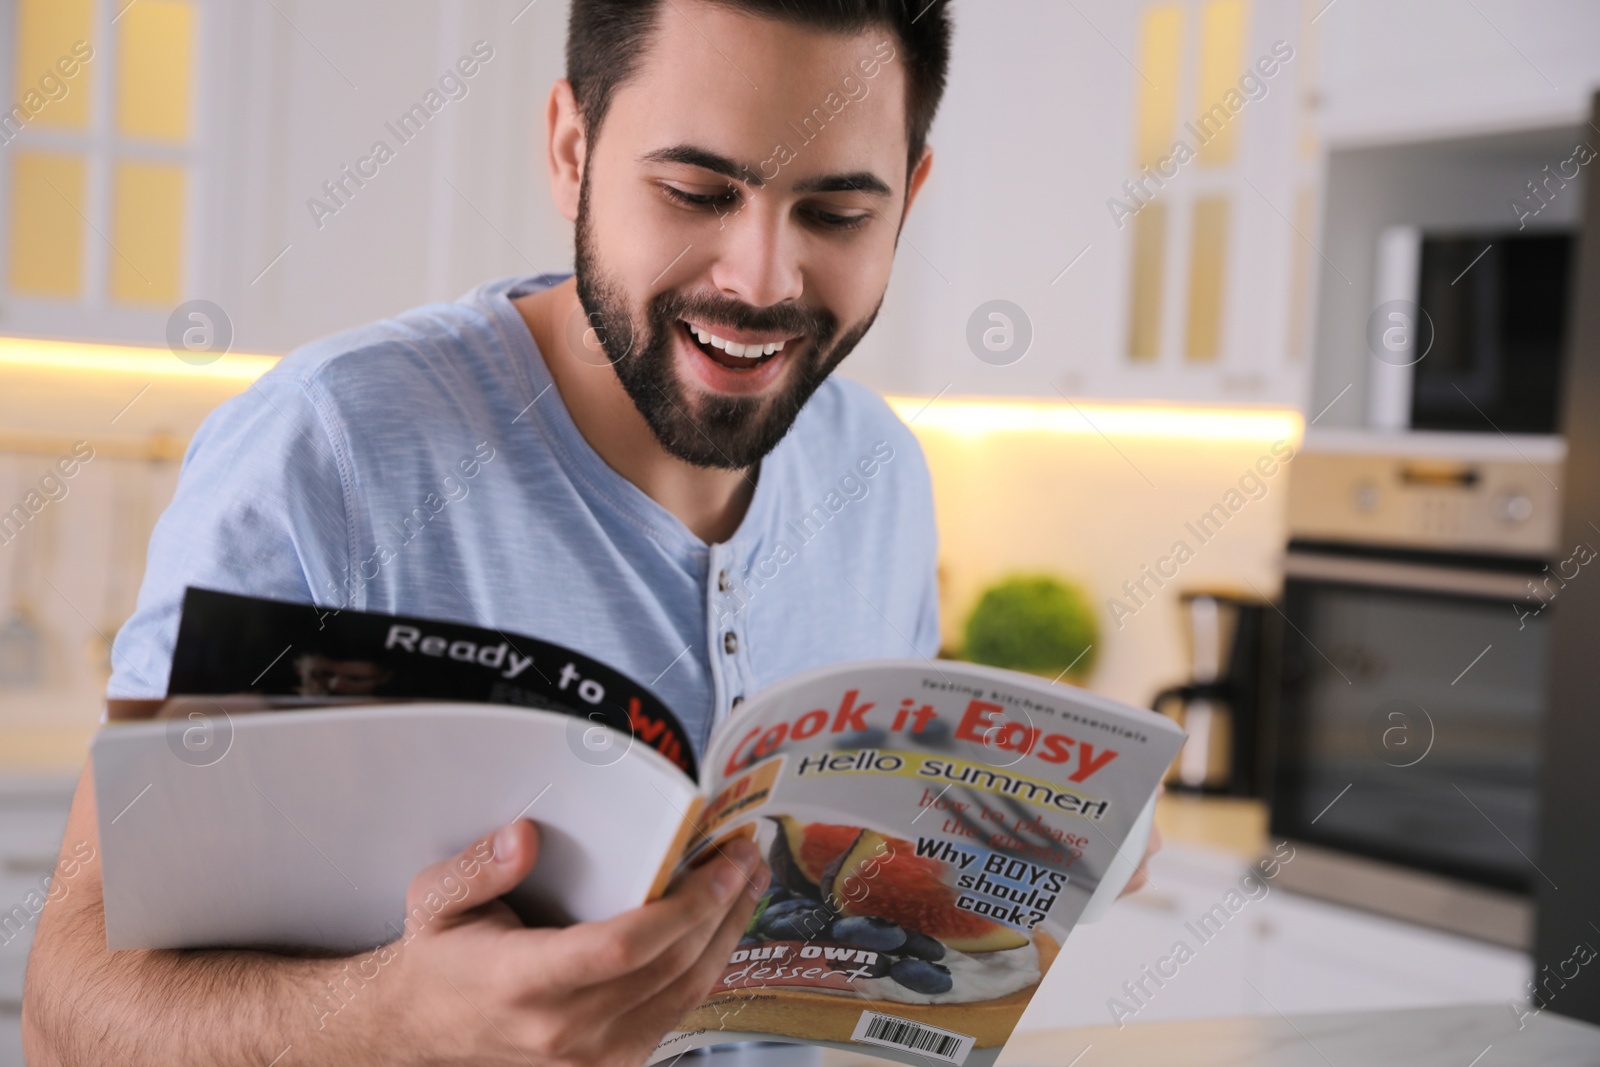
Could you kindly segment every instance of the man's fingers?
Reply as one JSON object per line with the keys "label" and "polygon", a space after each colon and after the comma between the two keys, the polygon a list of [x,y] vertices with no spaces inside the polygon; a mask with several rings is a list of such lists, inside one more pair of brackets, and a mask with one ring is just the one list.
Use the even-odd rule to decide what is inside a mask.
{"label": "man's fingers", "polygon": [[745,892],[740,893],[726,913],[714,913],[661,953],[652,966],[598,988],[607,989],[614,1003],[632,1006],[642,1006],[653,1001],[670,988],[681,992],[691,986],[699,989],[699,980],[688,973],[711,955],[725,962],[747,927],[751,917],[770,880],[770,872],[763,863],[753,874]]}
{"label": "man's fingers", "polygon": [[412,880],[407,893],[407,923],[411,923],[419,907],[432,920],[458,915],[491,901],[515,887],[534,866],[538,850],[538,832],[532,821],[520,819],[476,841],[454,856],[426,868]]}
{"label": "man's fingers", "polygon": [[[657,1020],[657,1025],[675,1028],[682,1018],[709,997],[726,991],[718,981],[746,927],[755,902],[752,898],[747,904],[736,905],[724,918],[706,944],[700,955],[676,982],[664,986],[637,1010],[647,1019]],[[722,1030],[739,1030],[736,1007],[729,1009],[714,1028]]]}
{"label": "man's fingers", "polygon": [[[563,980],[575,987],[595,985],[638,971],[688,935],[708,937],[715,928],[710,921],[725,916],[742,895],[751,903],[764,891],[769,877],[755,844],[741,838],[721,847],[718,854],[684,875],[665,897],[601,922],[580,924],[559,932],[549,941],[550,955],[562,958]],[[548,969],[554,962],[548,957],[538,965]]]}

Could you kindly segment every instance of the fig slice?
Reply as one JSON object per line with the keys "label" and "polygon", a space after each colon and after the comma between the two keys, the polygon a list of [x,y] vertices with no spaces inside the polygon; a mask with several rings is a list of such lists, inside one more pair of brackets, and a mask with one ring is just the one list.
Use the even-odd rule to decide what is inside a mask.
{"label": "fig slice", "polygon": [[850,847],[825,869],[818,883],[825,902],[844,916],[877,916],[937,940],[950,949],[965,953],[988,952],[1022,947],[1029,942],[1029,935],[956,906],[957,892],[945,881],[946,865],[932,858],[916,856],[914,843],[863,828]]}
{"label": "fig slice", "polygon": [[802,823],[791,815],[766,816],[776,824],[778,831],[769,849],[768,862],[775,880],[795,894],[814,900],[824,900],[820,884],[829,864],[851,847],[859,832],[857,827],[824,823]]}

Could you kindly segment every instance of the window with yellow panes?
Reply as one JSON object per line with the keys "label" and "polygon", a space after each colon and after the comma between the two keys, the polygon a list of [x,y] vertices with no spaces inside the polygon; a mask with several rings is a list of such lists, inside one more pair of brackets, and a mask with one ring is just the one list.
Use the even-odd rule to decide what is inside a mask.
{"label": "window with yellow panes", "polygon": [[[1131,233],[1130,297],[1126,357],[1135,362],[1157,362],[1171,345],[1164,342],[1164,323],[1174,323],[1175,344],[1186,362],[1213,363],[1222,355],[1226,284],[1232,233],[1230,222],[1239,127],[1249,116],[1220,107],[1247,66],[1250,13],[1249,0],[1182,0],[1144,5],[1139,18],[1134,122],[1135,176],[1112,211],[1114,222]],[[1170,317],[1162,313],[1169,301],[1182,300],[1181,313]]]}
{"label": "window with yellow panes", "polygon": [[197,4],[191,0],[12,0],[10,32],[0,34],[0,47],[10,47],[11,105],[0,118],[0,229],[4,252],[4,290],[13,300],[39,299],[93,306],[169,307],[180,300],[184,284],[185,223],[189,196]]}

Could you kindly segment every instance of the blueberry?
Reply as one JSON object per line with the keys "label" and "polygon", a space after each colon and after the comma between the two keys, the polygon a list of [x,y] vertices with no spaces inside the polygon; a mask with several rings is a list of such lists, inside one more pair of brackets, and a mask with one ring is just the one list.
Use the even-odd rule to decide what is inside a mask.
{"label": "blueberry", "polygon": [[770,940],[797,940],[808,941],[820,938],[827,932],[832,919],[832,913],[817,903],[800,899],[790,899],[768,907],[763,913],[757,925],[757,933]]}
{"label": "blueberry", "polygon": [[906,931],[891,921],[877,916],[854,916],[840,919],[833,923],[832,938],[841,943],[884,952],[895,951],[906,942]]}
{"label": "blueberry", "polygon": [[915,992],[930,995],[948,992],[953,986],[953,980],[949,970],[943,965],[915,958],[903,958],[892,963],[889,970],[890,976],[897,982]]}
{"label": "blueberry", "polygon": [[769,887],[766,897],[769,907],[776,904],[792,899],[794,895],[790,889],[775,881]]}
{"label": "blueberry", "polygon": [[827,961],[828,966],[834,970],[849,972],[865,970],[866,974],[860,975],[860,979],[873,978],[881,978],[889,974],[891,962],[889,957],[879,952],[867,953],[871,958],[870,962],[855,959],[849,960],[836,959]]}
{"label": "blueberry", "polygon": [[908,931],[904,944],[897,950],[897,954],[923,960],[936,961],[943,959],[947,948],[936,939],[917,931]]}

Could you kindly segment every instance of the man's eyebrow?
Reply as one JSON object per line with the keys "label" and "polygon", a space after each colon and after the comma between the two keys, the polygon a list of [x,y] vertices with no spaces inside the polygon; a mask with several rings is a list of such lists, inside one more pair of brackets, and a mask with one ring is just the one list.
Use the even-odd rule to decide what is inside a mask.
{"label": "man's eyebrow", "polygon": [[865,194],[887,196],[893,192],[888,184],[870,171],[858,171],[847,173],[827,175],[799,180],[794,185],[794,191],[801,193],[857,192]]}
{"label": "man's eyebrow", "polygon": [[681,144],[657,150],[640,157],[640,163],[670,163],[688,165],[711,171],[752,187],[762,187],[766,183],[749,165],[739,165],[732,160],[709,150],[686,144]]}

